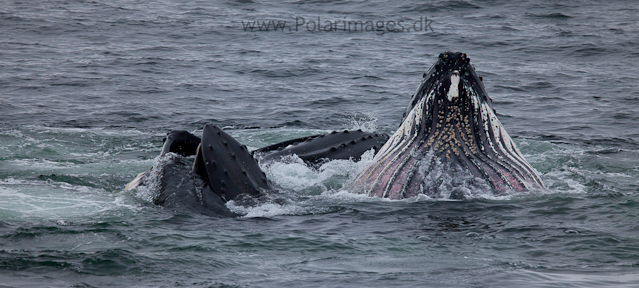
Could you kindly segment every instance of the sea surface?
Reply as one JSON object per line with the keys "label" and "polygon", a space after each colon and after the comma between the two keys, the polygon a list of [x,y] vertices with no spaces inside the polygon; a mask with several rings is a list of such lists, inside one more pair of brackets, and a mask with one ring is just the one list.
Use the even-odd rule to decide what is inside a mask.
{"label": "sea surface", "polygon": [[[257,1],[123,1],[112,0],[22,1],[0,0],[0,287],[606,287],[639,287],[639,1],[410,1]],[[356,128],[393,134],[423,74],[445,50],[466,52],[482,77],[501,122],[548,187],[547,191],[531,194],[494,197],[489,194],[461,201],[420,197],[394,201],[351,194],[341,188],[365,162],[333,161],[314,168],[293,160],[261,166],[282,192],[283,199],[244,205],[232,201],[226,206],[243,217],[226,218],[172,211],[152,204],[148,190],[123,191],[126,183],[156,163],[165,133],[180,128],[198,134],[207,122],[219,125],[251,149],[306,135]]]}

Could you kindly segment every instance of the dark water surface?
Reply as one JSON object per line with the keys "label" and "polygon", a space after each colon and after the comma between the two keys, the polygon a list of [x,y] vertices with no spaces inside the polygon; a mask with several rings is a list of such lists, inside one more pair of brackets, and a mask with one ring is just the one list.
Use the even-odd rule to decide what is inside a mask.
{"label": "dark water surface", "polygon": [[[348,1],[8,1],[0,0],[0,287],[374,287],[522,287],[635,287],[639,285],[639,58],[639,4],[635,1],[522,1]],[[483,79],[502,123],[549,189],[543,193],[495,198],[487,195],[463,201],[434,200],[423,197],[394,201],[349,194],[340,188],[364,163],[332,161],[315,170],[295,161],[262,166],[270,178],[284,191],[283,199],[248,205],[232,202],[228,206],[244,218],[220,218],[178,213],[152,205],[148,190],[123,191],[124,184],[156,162],[163,134],[172,129],[185,129],[199,133],[205,123],[217,123],[251,148],[334,129],[357,128],[393,133],[421,77],[441,51],[466,51]],[[322,22],[371,21],[382,28],[375,31],[317,31],[317,17]],[[283,31],[244,31],[251,21],[288,21]]]}

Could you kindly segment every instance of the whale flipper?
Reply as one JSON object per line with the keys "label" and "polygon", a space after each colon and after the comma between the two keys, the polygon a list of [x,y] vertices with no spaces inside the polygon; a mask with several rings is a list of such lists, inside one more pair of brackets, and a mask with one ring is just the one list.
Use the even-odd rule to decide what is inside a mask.
{"label": "whale flipper", "polygon": [[231,136],[215,125],[207,124],[203,130],[201,143],[197,150],[196,158],[193,166],[192,173],[196,174],[203,178],[209,185],[213,192],[220,196],[224,201],[235,199],[238,196],[244,194],[256,197],[261,195],[265,192],[274,190],[265,174],[260,168],[257,162],[249,152],[246,146],[241,144]]}
{"label": "whale flipper", "polygon": [[325,159],[331,160],[340,159],[352,159],[355,161],[359,161],[363,153],[371,149],[377,150],[382,147],[389,137],[386,133],[371,133],[360,130],[353,131],[345,130],[341,132],[335,131],[331,133],[310,136],[298,138],[282,142],[258,149],[252,152],[253,155],[258,155],[262,161],[277,160],[285,156],[295,154],[304,161],[311,164],[315,164]]}

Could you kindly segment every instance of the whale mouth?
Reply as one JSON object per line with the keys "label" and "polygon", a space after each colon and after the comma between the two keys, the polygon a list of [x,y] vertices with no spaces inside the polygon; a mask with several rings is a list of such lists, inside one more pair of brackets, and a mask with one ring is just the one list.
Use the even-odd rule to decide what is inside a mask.
{"label": "whale mouth", "polygon": [[[486,148],[481,138],[489,135],[491,130],[497,129],[501,135],[503,128],[495,116],[491,101],[486,92],[482,81],[471,64],[469,59],[465,53],[455,52],[446,52],[439,55],[438,60],[425,74],[417,90],[413,95],[398,131],[391,139],[404,138],[411,133],[419,142],[418,147],[433,152],[433,155],[450,159],[451,155],[470,154],[476,154]],[[384,152],[402,142],[400,141],[387,141],[387,147],[382,147],[381,151]]]}
{"label": "whale mouth", "polygon": [[423,194],[438,194],[437,188],[431,189],[433,181],[438,182],[434,173],[451,175],[460,172],[486,183],[495,195],[503,195],[511,191],[524,191],[543,185],[536,172],[525,160],[497,118],[480,76],[476,72],[465,53],[455,52],[446,52],[439,55],[437,62],[426,72],[403,117],[400,127],[376,155],[372,164],[361,172],[355,179],[355,184],[361,186],[366,194],[398,199]]}

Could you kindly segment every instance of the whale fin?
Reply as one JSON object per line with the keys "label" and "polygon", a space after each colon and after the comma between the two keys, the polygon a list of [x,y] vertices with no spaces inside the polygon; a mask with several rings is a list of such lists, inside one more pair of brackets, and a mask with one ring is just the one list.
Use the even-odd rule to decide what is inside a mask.
{"label": "whale fin", "polygon": [[168,133],[166,138],[165,138],[163,147],[160,155],[163,155],[169,152],[172,152],[186,157],[187,156],[195,155],[197,148],[201,141],[198,137],[192,134],[187,131],[179,130],[175,130]]}
{"label": "whale fin", "polygon": [[363,153],[371,149],[377,150],[382,147],[389,137],[386,133],[371,133],[360,130],[353,131],[345,130],[341,132],[335,131],[331,133],[303,137],[282,142],[258,149],[252,152],[253,155],[259,155],[262,160],[277,160],[285,156],[295,154],[306,162],[313,164],[317,163],[325,159],[351,159],[359,161]]}
{"label": "whale fin", "polygon": [[145,177],[149,174],[149,170],[146,171],[141,173],[140,173],[131,181],[125,186],[125,191],[130,191],[140,186],[143,186]]}
{"label": "whale fin", "polygon": [[215,125],[207,124],[203,130],[201,143],[198,147],[195,161],[193,166],[192,173],[197,174],[208,182],[211,189],[225,201],[231,200],[242,194],[245,194],[257,197],[261,196],[264,192],[274,190],[263,171],[260,168],[257,162],[249,152],[246,147]]}

